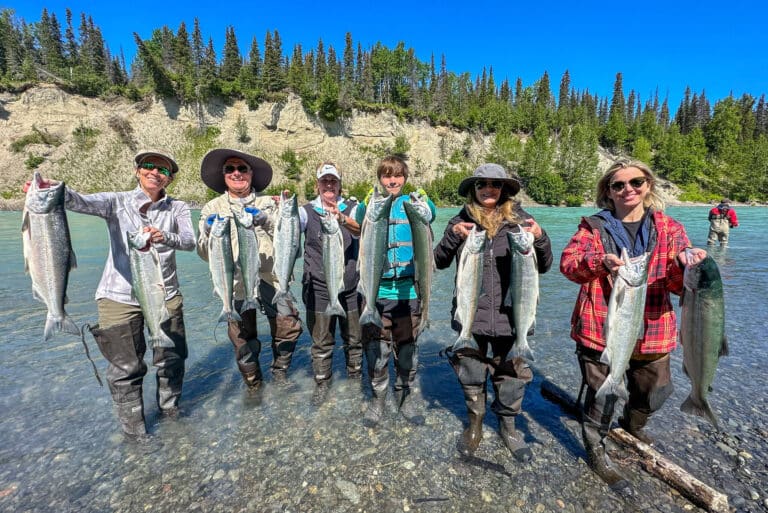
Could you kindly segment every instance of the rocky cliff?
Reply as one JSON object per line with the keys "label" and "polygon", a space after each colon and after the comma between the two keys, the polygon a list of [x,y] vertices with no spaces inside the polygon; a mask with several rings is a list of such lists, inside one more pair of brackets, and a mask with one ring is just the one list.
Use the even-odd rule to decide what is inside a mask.
{"label": "rocky cliff", "polygon": [[[393,147],[396,138],[403,136],[410,146],[408,153],[414,183],[418,184],[435,178],[439,163],[445,163],[452,151],[469,147],[470,164],[480,162],[491,141],[491,137],[472,135],[442,127],[434,128],[423,122],[407,123],[388,112],[374,114],[358,113],[340,122],[327,122],[307,114],[297,96],[291,96],[283,103],[265,103],[251,111],[243,101],[230,105],[215,101],[206,105],[202,113],[172,100],[132,102],[122,98],[106,100],[73,96],[53,86],[39,86],[18,94],[0,94],[0,182],[1,206],[16,208],[21,197],[20,188],[33,172],[24,165],[28,159],[44,159],[37,169],[46,177],[63,180],[80,191],[120,190],[132,187],[131,158],[141,148],[165,149],[175,155],[182,171],[170,189],[174,196],[198,203],[205,200],[207,191],[199,177],[199,166],[203,153],[213,147],[231,147],[261,156],[271,163],[275,171],[274,183],[283,183],[286,164],[279,156],[287,149],[292,149],[303,162],[302,177],[311,179],[315,165],[323,160],[332,160],[338,163],[348,183],[373,179],[375,166],[384,149]],[[201,118],[207,127],[216,127],[214,138],[196,137]],[[26,138],[32,140],[20,151],[12,151],[13,142]]]}
{"label": "rocky cliff", "polygon": [[[215,147],[231,147],[260,156],[272,164],[275,172],[272,184],[284,183],[287,164],[280,156],[289,148],[302,160],[301,179],[312,180],[315,166],[323,160],[333,160],[342,170],[345,182],[374,181],[375,164],[399,137],[407,140],[411,181],[417,186],[435,178],[441,170],[450,169],[449,157],[457,152],[466,156],[465,168],[471,169],[483,161],[493,137],[433,126],[423,122],[406,122],[390,112],[372,113],[357,112],[341,121],[328,122],[306,113],[298,96],[290,95],[283,103],[264,103],[253,111],[243,102],[228,104],[213,101],[199,109],[166,98],[133,102],[121,97],[107,100],[71,95],[51,85],[40,85],[19,94],[0,92],[0,209],[19,209],[22,205],[21,185],[32,176],[28,165],[36,164],[43,176],[65,181],[79,191],[125,190],[133,187],[132,156],[142,148],[163,149],[175,155],[182,171],[169,189],[172,195],[197,204],[205,202],[208,191],[199,178],[199,164],[206,151]],[[677,191],[667,183],[662,192],[673,203]],[[600,167],[606,168],[612,157],[600,152]],[[210,129],[208,137],[199,136],[201,124]],[[524,203],[531,204],[522,192]]]}

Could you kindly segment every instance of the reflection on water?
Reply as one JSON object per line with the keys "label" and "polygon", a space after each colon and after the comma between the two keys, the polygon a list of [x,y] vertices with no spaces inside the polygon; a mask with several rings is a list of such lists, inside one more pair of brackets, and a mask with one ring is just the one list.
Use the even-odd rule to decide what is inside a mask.
{"label": "reflection on water", "polygon": [[[190,349],[182,404],[185,415],[175,422],[158,417],[151,369],[145,382],[149,429],[156,437],[148,448],[123,444],[107,389],[98,387],[78,339],[64,334],[42,342],[45,307],[32,299],[29,278],[23,274],[20,239],[20,212],[0,214],[0,321],[3,325],[0,388],[0,511],[615,511],[628,508],[587,470],[576,424],[571,417],[541,397],[538,388],[544,375],[575,395],[580,379],[567,326],[577,289],[554,269],[541,279],[541,301],[534,345],[538,375],[528,389],[518,426],[534,450],[535,462],[524,468],[513,463],[496,433],[498,422],[491,416],[485,419],[484,438],[476,458],[464,461],[454,448],[465,414],[460,388],[440,350],[456,339],[448,323],[454,270],[435,273],[431,328],[422,336],[419,380],[427,425],[413,428],[395,414],[393,403],[381,429],[370,432],[359,421],[367,392],[359,382],[346,380],[340,349],[334,360],[335,379],[330,400],[319,407],[313,406],[308,334],[302,334],[287,387],[266,383],[258,397],[246,394],[223,326],[213,329],[220,304],[212,295],[207,266],[191,252],[177,255]],[[739,208],[740,226],[731,232],[731,247],[711,249],[725,280],[728,336],[732,355],[722,360],[710,399],[726,430],[716,434],[709,425],[678,410],[690,387],[681,371],[681,350],[673,354],[675,393],[649,425],[659,450],[709,484],[728,494],[733,507],[755,511],[765,499],[768,452],[768,405],[766,400],[764,310],[767,287],[765,208]],[[79,266],[71,275],[67,311],[79,324],[97,321],[93,296],[106,254],[106,230],[101,220],[69,214]],[[635,509],[655,511],[688,510],[692,505],[640,469],[629,454],[618,453],[640,492]],[[556,257],[575,230],[579,217],[592,209],[530,209],[551,236]],[[669,209],[671,214],[685,223],[694,245],[706,244],[707,207]],[[435,227],[437,239],[454,209],[441,210]],[[88,338],[102,376],[107,365]],[[267,348],[261,355],[262,368],[266,370],[272,356]],[[259,332],[269,333],[264,319]]]}

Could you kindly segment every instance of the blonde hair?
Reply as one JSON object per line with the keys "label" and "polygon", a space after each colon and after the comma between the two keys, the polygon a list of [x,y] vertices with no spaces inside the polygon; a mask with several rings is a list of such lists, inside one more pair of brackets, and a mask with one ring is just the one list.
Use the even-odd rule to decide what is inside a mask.
{"label": "blonde hair", "polygon": [[486,231],[487,236],[490,240],[495,236],[502,225],[505,221],[510,223],[519,224],[523,221],[518,214],[517,209],[517,202],[513,200],[503,187],[501,195],[495,209],[490,212],[477,201],[475,194],[475,189],[473,186],[467,195],[466,208],[470,214]]}
{"label": "blonde hair", "polygon": [[599,180],[597,184],[596,199],[596,205],[609,210],[615,213],[615,205],[613,201],[610,197],[610,186],[613,176],[620,170],[634,167],[642,172],[645,176],[650,190],[644,199],[643,206],[646,208],[652,208],[656,211],[660,211],[664,209],[665,204],[656,192],[656,185],[657,181],[655,175],[648,165],[641,161],[637,160],[622,159],[614,162]]}

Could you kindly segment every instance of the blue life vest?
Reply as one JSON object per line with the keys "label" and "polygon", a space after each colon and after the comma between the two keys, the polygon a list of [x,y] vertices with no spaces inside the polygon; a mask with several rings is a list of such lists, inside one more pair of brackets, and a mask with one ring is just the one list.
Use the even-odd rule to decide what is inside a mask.
{"label": "blue life vest", "polygon": [[389,219],[387,261],[382,278],[389,279],[413,276],[415,271],[413,260],[413,247],[411,229],[403,206],[404,202],[409,200],[409,195],[400,195],[393,202]]}

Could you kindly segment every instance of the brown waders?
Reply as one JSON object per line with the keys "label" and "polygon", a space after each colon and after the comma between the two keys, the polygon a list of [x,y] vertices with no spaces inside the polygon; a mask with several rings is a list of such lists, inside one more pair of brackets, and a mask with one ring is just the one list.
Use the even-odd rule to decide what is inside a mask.
{"label": "brown waders", "polygon": [[[582,415],[582,435],[590,466],[613,490],[623,495],[631,495],[633,491],[631,484],[605,452],[605,438],[609,431],[615,408],[616,396],[610,395],[599,401],[596,397],[596,392],[605,380],[610,370],[607,365],[600,363],[601,352],[579,347],[577,353],[586,390]],[[673,391],[669,366],[669,354],[644,356],[640,359],[632,359],[626,372],[629,394],[629,398],[625,405],[622,423],[628,427],[627,431],[643,441],[651,439],[642,429],[652,413],[659,409]]]}

